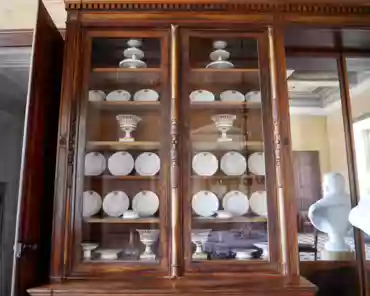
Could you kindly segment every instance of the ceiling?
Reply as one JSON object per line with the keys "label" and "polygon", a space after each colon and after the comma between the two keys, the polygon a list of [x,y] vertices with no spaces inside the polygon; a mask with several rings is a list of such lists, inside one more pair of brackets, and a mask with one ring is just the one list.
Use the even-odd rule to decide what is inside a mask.
{"label": "ceiling", "polygon": [[[33,29],[35,25],[35,19],[37,8],[37,0],[0,0],[0,30],[23,29]],[[63,0],[43,0],[46,7],[54,22],[58,28],[64,28],[65,26],[66,13],[64,8],[64,4]]]}

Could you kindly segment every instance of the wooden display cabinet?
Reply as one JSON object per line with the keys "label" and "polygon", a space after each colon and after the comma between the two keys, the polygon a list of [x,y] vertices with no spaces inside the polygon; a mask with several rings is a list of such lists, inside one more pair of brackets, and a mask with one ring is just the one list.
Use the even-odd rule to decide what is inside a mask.
{"label": "wooden display cabinet", "polygon": [[[334,6],[259,4],[222,1],[199,2],[193,1],[110,1],[66,1],[68,13],[56,177],[50,277],[50,284],[29,289],[30,295],[162,295],[166,294],[199,295],[314,295],[317,288],[299,275],[296,216],[289,124],[285,124],[289,118],[284,45],[283,24],[296,21],[306,24],[312,15],[317,15],[316,22],[322,24],[340,25],[347,11],[346,22],[366,23],[364,16],[369,8],[359,8],[358,14],[351,8],[338,9]],[[127,174],[116,175],[112,173],[110,159],[112,155],[123,151],[136,159],[143,153],[159,156],[160,168],[157,173],[152,162],[144,164],[155,173],[139,174],[137,166]],[[130,204],[114,217],[107,214],[107,195],[122,190],[128,197]],[[138,115],[141,120],[132,133],[134,140],[125,138],[116,115]],[[142,213],[138,219],[122,218],[122,213],[133,208],[140,212],[134,199],[139,192],[158,196],[159,207],[153,206],[153,198],[141,200]],[[125,90],[131,94],[131,99],[91,101],[90,90],[101,90],[107,95],[116,90]],[[85,159],[89,152],[103,157],[107,166],[87,177]],[[214,115],[233,115],[232,125],[223,137],[216,126]],[[84,210],[88,205],[92,190],[101,197],[103,207],[86,214]],[[136,97],[137,92],[146,89],[160,94],[158,100],[146,101]],[[252,155],[264,156],[263,173],[256,172],[249,160]],[[118,257],[102,258],[98,249],[115,249]],[[96,243],[91,256],[82,249],[82,243]],[[137,54],[124,66],[128,48]],[[266,257],[258,243],[268,243],[269,251]],[[224,196],[231,191],[234,202],[229,205]],[[230,218],[221,218],[219,211],[233,212]],[[146,241],[138,230],[145,230],[152,235]],[[224,67],[214,68],[209,65],[213,61],[221,62]],[[241,173],[229,172],[234,166],[244,167]],[[237,165],[226,157],[239,159]],[[254,95],[254,99],[245,100],[245,95]],[[218,49],[222,57],[211,55]],[[249,258],[241,257],[247,249]],[[215,45],[215,41],[223,41],[223,45]],[[203,160],[197,163],[196,156]]]}

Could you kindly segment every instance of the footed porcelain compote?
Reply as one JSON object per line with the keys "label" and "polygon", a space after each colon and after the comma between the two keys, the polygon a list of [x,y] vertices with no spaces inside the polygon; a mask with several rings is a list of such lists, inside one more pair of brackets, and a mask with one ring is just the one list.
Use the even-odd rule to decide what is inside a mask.
{"label": "footed porcelain compote", "polygon": [[127,41],[128,48],[124,50],[123,54],[126,58],[119,63],[119,67],[124,68],[129,68],[133,69],[138,68],[143,68],[147,67],[146,63],[140,59],[144,59],[144,52],[140,49],[138,48],[142,46],[142,41],[138,39],[131,39]]}
{"label": "footed porcelain compote", "polygon": [[209,235],[212,230],[213,229],[193,229],[191,235],[192,242],[196,245],[196,249],[192,256],[193,260],[205,260],[207,259],[207,255],[203,250],[203,246],[207,240]]}
{"label": "footed porcelain compote", "polygon": [[151,261],[156,259],[156,256],[152,249],[153,244],[156,242],[159,236],[159,230],[151,229],[138,229],[136,230],[139,234],[140,240],[145,246],[145,251],[140,256],[140,260],[149,260]]}
{"label": "footed porcelain compote", "polygon": [[119,137],[119,141],[122,142],[131,142],[135,141],[131,134],[136,128],[138,124],[141,120],[141,118],[135,115],[127,114],[120,114],[122,115],[117,115],[116,118],[119,123],[120,129],[125,132],[125,136],[123,137]]}
{"label": "footed porcelain compote", "polygon": [[211,117],[217,129],[219,129],[221,133],[221,137],[219,139],[218,137],[218,142],[228,142],[233,140],[227,136],[227,131],[228,131],[232,128],[233,124],[236,119],[236,115],[228,114],[218,114]]}
{"label": "footed porcelain compote", "polygon": [[310,206],[308,216],[312,224],[320,231],[328,234],[329,240],[325,243],[322,255],[322,260],[339,260],[343,259],[344,254],[352,251],[345,241],[345,237],[350,228],[348,218],[351,208],[350,197],[345,188],[345,178],[339,173],[329,173],[324,176],[323,185],[323,198]]}
{"label": "footed porcelain compote", "polygon": [[81,243],[81,246],[83,250],[83,258],[86,260],[90,260],[92,256],[92,251],[96,249],[98,246],[98,244],[96,243]]}

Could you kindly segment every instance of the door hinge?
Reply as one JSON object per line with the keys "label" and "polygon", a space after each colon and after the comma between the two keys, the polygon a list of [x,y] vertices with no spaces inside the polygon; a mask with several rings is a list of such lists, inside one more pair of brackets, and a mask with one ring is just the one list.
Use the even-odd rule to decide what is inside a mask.
{"label": "door hinge", "polygon": [[39,247],[38,244],[26,244],[19,242],[15,245],[14,249],[17,258],[21,258],[25,253],[27,251],[36,251],[38,248]]}

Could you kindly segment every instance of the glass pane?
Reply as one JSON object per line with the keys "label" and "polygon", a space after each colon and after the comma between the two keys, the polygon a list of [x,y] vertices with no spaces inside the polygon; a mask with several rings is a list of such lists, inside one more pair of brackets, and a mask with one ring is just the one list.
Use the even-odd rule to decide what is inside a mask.
{"label": "glass pane", "polygon": [[19,181],[20,172],[25,111],[27,96],[31,54],[31,48],[27,47],[7,48],[0,48],[0,136],[1,140],[0,151],[0,227],[1,231],[0,242],[1,246],[0,255],[0,295],[11,295],[11,290],[13,259],[13,251],[16,227]]}
{"label": "glass pane", "polygon": [[161,40],[157,38],[132,39],[124,38],[95,38],[92,45],[91,71],[89,77],[89,91],[86,95],[86,145],[84,169],[84,183],[81,189],[82,241],[79,251],[84,261],[126,261],[159,262],[165,246],[161,247],[160,220],[161,205],[166,194],[165,187],[160,185],[163,178],[161,167],[166,156],[163,145],[165,136],[161,110],[166,100],[162,78],[166,68],[162,67],[161,52]]}
{"label": "glass pane", "polygon": [[357,179],[360,196],[359,206],[354,211],[351,216],[351,220],[356,226],[365,231],[365,248],[367,261],[370,260],[370,234],[368,217],[370,201],[370,186],[369,182],[370,174],[370,105],[369,89],[370,69],[370,58],[347,58],[347,67],[350,84],[350,97],[353,125],[357,171]]}
{"label": "glass pane", "polygon": [[286,62],[291,74],[288,78],[288,85],[290,104],[292,143],[298,213],[299,251],[301,261],[328,260],[351,260],[355,259],[353,231],[348,222],[348,215],[351,208],[349,190],[348,171],[339,83],[336,59],[328,58],[312,58],[308,57],[300,58],[289,57]]}
{"label": "glass pane", "polygon": [[190,146],[189,157],[190,187],[188,192],[192,215],[191,228],[192,260],[268,260],[267,211],[267,194],[265,190],[265,168],[259,76],[258,49],[257,40],[250,38],[217,38],[191,37],[188,70],[189,79],[184,96],[189,98],[189,122],[188,129]]}

